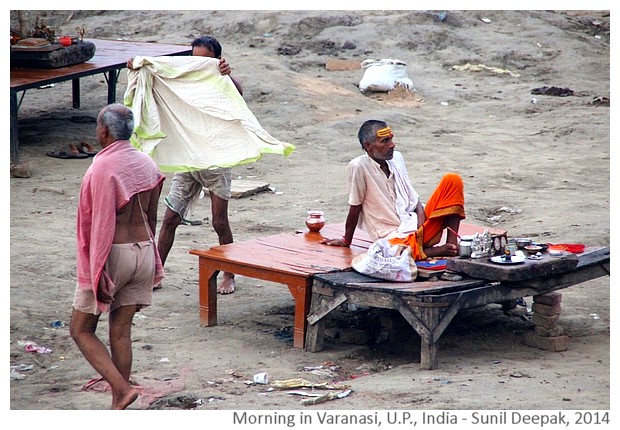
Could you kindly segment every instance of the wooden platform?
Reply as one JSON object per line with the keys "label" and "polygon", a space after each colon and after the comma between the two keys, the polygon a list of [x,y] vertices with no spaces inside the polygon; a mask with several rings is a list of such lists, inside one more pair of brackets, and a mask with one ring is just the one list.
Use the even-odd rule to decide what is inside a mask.
{"label": "wooden platform", "polygon": [[[499,303],[523,297],[540,295],[581,283],[610,273],[610,251],[608,247],[588,247],[582,254],[565,257],[565,261],[576,262],[569,270],[562,260],[550,260],[555,257],[535,262],[538,270],[526,265],[493,267],[497,276],[509,280],[497,282],[465,276],[461,281],[390,283],[365,276],[355,272],[344,272],[315,274],[312,289],[312,297],[307,329],[306,348],[310,351],[320,351],[323,347],[325,317],[340,305],[344,303],[398,310],[421,337],[421,351],[420,368],[425,369],[437,368],[437,341],[459,310],[494,303]],[[458,267],[475,267],[478,271],[485,262],[470,259]],[[562,270],[555,271],[550,268],[562,266]]]}
{"label": "wooden platform", "polygon": [[[323,238],[341,237],[344,233],[344,223],[327,225],[317,234],[305,230],[293,233],[286,233],[202,249],[191,250],[190,253],[199,257],[199,311],[200,321],[203,326],[212,326],[217,324],[217,274],[221,271],[283,284],[287,286],[295,301],[294,346],[302,349],[305,344],[307,321],[311,298],[313,277],[318,274],[351,270],[351,262],[354,257],[366,251],[372,242],[364,231],[356,230],[352,243],[350,248],[324,245],[319,243]],[[466,235],[484,231],[484,227],[461,223],[459,234]],[[491,232],[503,232],[498,229]]]}

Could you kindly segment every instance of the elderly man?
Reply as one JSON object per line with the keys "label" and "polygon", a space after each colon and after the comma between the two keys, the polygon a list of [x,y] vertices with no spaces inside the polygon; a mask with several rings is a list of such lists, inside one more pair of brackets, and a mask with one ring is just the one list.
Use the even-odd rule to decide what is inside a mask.
{"label": "elderly man", "polygon": [[[431,257],[454,256],[458,254],[457,237],[460,221],[465,218],[463,184],[461,177],[455,173],[449,173],[444,176],[424,207],[417,193],[411,184],[402,155],[395,148],[392,131],[384,121],[369,120],[362,125],[358,133],[359,141],[366,153],[352,160],[347,167],[347,184],[349,195],[349,209],[343,237],[339,239],[324,239],[322,243],[337,246],[350,246],[356,227],[366,231],[373,241],[382,238],[388,238],[391,244],[406,244],[412,248],[412,256],[416,261]],[[443,231],[448,228],[446,244],[439,245]]]}
{"label": "elderly man", "polygon": [[[139,390],[129,383],[132,361],[131,328],[134,314],[151,303],[153,287],[163,278],[163,269],[154,238],[157,219],[158,201],[165,178],[150,157],[134,148],[129,141],[134,127],[133,112],[122,104],[112,104],[103,108],[97,117],[96,139],[103,149],[97,154],[84,176],[80,190],[77,217],[77,286],[74,297],[70,329],[71,336],[89,363],[110,384],[112,395],[112,409],[125,409],[138,398]],[[95,333],[101,312],[109,312],[109,331],[110,353]]]}

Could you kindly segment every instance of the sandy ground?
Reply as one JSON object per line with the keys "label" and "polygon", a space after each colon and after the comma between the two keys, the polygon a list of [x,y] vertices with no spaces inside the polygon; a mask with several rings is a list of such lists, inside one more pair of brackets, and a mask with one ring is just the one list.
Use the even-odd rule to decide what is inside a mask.
{"label": "sandy ground", "polygon": [[[230,220],[236,241],[303,228],[307,209],[324,209],[328,222],[342,222],[347,213],[345,163],[362,152],[355,136],[361,122],[371,118],[384,119],[391,125],[417,191],[426,198],[445,171],[455,171],[464,176],[468,222],[505,229],[513,237],[528,236],[538,241],[610,245],[610,107],[596,103],[596,97],[610,98],[610,16],[606,11],[447,11],[265,11],[90,11],[40,12],[49,25],[70,34],[77,25],[86,28],[86,37],[187,44],[201,34],[214,34],[223,44],[225,57],[244,86],[246,102],[267,132],[297,146],[290,158],[267,156],[253,164],[234,168],[234,178],[268,182],[273,191],[230,201]],[[367,344],[353,345],[329,338],[323,351],[314,354],[292,347],[293,300],[286,287],[238,276],[236,293],[219,298],[219,325],[208,328],[199,327],[196,258],[187,251],[216,245],[208,199],[201,200],[191,216],[203,225],[180,227],[167,264],[164,288],[155,292],[153,306],[140,313],[134,322],[134,380],[146,389],[134,408],[178,410],[310,410],[295,396],[246,383],[257,372],[267,372],[271,380],[305,378],[315,382],[343,382],[355,389],[348,397],[320,405],[324,410],[541,410],[611,410],[610,353],[610,277],[601,278],[563,290],[561,323],[570,339],[568,351],[550,352],[525,346],[522,334],[532,328],[524,307],[507,314],[496,304],[459,313],[439,341],[439,368],[431,371],[419,369],[419,337],[404,324],[399,336],[387,340],[376,337],[378,322],[395,316],[376,309],[338,309],[330,323],[335,333],[355,326],[370,334]],[[10,363],[22,377],[10,380],[10,410],[103,410],[110,406],[110,394],[80,388],[96,375],[70,338],[68,329],[75,279],[75,214],[80,181],[91,160],[47,158],[46,152],[69,143],[94,142],[95,117],[107,98],[104,77],[100,75],[81,79],[82,109],[72,110],[70,82],[26,92],[19,113],[20,158],[31,167],[30,178],[10,178]],[[394,57],[406,62],[416,93],[362,94],[357,87],[363,70],[330,71],[324,66],[329,59],[362,60]],[[572,89],[573,96],[532,95],[531,90],[545,86]],[[51,353],[26,352],[23,341],[52,349]],[[127,76],[121,73],[117,99],[122,100]],[[452,68],[468,64],[497,68],[480,70]],[[108,319],[103,316],[99,333],[105,339]],[[330,362],[325,371],[303,370]]]}

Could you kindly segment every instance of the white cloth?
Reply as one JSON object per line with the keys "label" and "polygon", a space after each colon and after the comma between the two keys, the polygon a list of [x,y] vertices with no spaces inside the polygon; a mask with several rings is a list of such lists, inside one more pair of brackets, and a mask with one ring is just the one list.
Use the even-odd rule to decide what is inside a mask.
{"label": "white cloth", "polygon": [[419,196],[413,187],[409,178],[403,158],[400,152],[394,150],[394,155],[392,159],[387,161],[389,167],[394,176],[394,180],[396,193],[396,199],[395,208],[401,222],[398,229],[398,233],[404,234],[413,232],[418,229],[418,218],[415,209],[419,200]]}
{"label": "white cloth", "polygon": [[133,110],[135,119],[135,132],[131,142],[137,148],[151,156],[161,170],[167,172],[183,172],[238,165],[257,161],[265,152],[287,156],[295,149],[293,145],[277,140],[264,130],[248,107],[229,76],[222,75],[219,71],[219,59],[197,56],[178,56],[144,57],[136,56],[133,60],[134,70],[128,70],[128,87],[124,96],[124,104]]}
{"label": "white cloth", "polygon": [[353,206],[362,205],[358,226],[369,234],[370,238],[374,241],[399,231],[402,227],[403,231],[412,231],[417,229],[417,214],[413,211],[417,205],[419,196],[410,183],[403,157],[398,151],[394,151],[393,159],[387,163],[391,173],[389,179],[375,161],[365,154],[355,158],[347,165],[347,186],[349,194],[348,203]]}

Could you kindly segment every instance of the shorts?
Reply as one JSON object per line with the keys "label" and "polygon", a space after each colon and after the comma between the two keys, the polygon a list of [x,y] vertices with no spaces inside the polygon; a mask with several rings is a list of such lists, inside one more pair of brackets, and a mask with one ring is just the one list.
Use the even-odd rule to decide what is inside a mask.
{"label": "shorts", "polygon": [[[105,265],[105,270],[115,286],[112,294],[114,298],[109,310],[110,313],[121,306],[138,305],[138,310],[152,304],[152,294],[156,267],[155,250],[151,240],[134,243],[113,244]],[[98,309],[94,290],[84,290],[77,286],[74,297],[73,307],[78,311],[98,315],[102,312]]]}
{"label": "shorts", "polygon": [[229,200],[231,196],[231,191],[232,173],[230,168],[218,168],[191,172],[178,172],[174,174],[169,193],[165,200],[166,205],[185,220],[192,206],[200,196],[204,187],[219,197],[224,200]]}

